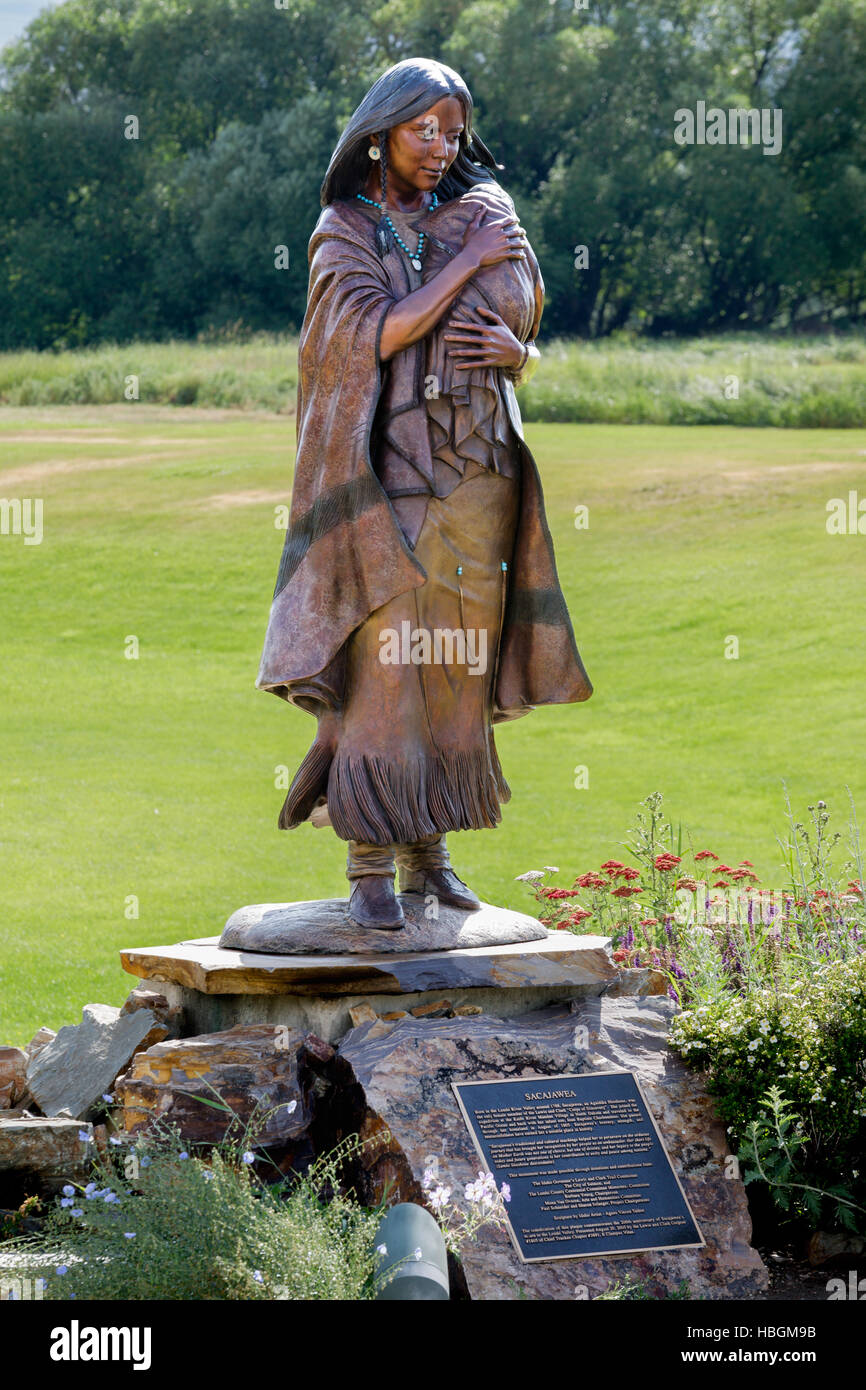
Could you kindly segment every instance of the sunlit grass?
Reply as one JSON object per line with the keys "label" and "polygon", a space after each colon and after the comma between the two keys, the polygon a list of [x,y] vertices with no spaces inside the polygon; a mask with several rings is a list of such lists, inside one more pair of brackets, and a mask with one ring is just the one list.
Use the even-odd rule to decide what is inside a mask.
{"label": "sunlit grass", "polygon": [[[284,415],[157,408],[140,404],[0,411],[0,496],[44,499],[43,544],[25,547],[21,536],[0,536],[0,702],[4,714],[0,798],[0,1042],[25,1042],[39,1025],[77,1022],[84,1002],[119,1003],[134,982],[118,965],[118,950],[216,934],[241,904],[347,894],[343,847],[328,830],[277,831],[280,768],[294,772],[316,731],[312,718],[253,688],[283,536],[274,524],[274,507],[289,497],[295,423]],[[862,689],[866,538],[826,534],[826,502],[866,488],[866,441],[855,431],[546,425],[526,429],[541,470],[563,586],[595,694],[585,704],[544,708],[497,730],[497,744],[514,796],[497,831],[454,835],[450,841],[457,870],[488,900],[531,910],[531,900],[514,875],[550,863],[577,874],[616,854],[640,800],[658,787],[671,814],[731,864],[748,857],[767,886],[781,876],[775,834],[784,830],[783,777],[797,809],[822,796],[842,815],[846,782],[861,807],[866,783]],[[575,506],[589,507],[589,529],[574,529]],[[589,789],[573,786],[578,766],[588,768]],[[732,635],[740,643],[738,660],[725,659]],[[138,638],[139,658],[127,659],[128,637]]]}
{"label": "sunlit grass", "polygon": [[[768,338],[751,332],[681,341],[655,341],[625,337],[593,343],[548,339],[541,333],[543,363],[520,395],[524,416],[529,421],[697,424],[807,428],[850,428],[866,424],[866,336]],[[0,354],[0,403],[9,405],[108,404],[140,403],[294,412],[297,383],[297,338],[260,334],[246,341],[141,343],[61,352],[21,352]]]}

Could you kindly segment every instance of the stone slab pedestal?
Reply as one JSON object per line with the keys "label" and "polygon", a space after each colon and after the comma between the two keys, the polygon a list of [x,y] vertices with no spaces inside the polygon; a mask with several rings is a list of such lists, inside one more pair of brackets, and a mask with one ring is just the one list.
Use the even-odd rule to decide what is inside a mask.
{"label": "stone slab pedestal", "polygon": [[612,960],[609,938],[544,931],[543,939],[502,945],[399,952],[392,948],[379,954],[283,955],[220,948],[218,937],[192,939],[173,945],[122,950],[121,960],[125,970],[160,987],[158,991],[183,1009],[183,1031],[186,1036],[223,1031],[239,1024],[282,1023],[336,1043],[354,1023],[349,1010],[366,1002],[377,1014],[406,1011],[446,997],[454,1008],[473,1004],[486,1014],[508,1019],[551,1003],[602,994],[621,974]]}

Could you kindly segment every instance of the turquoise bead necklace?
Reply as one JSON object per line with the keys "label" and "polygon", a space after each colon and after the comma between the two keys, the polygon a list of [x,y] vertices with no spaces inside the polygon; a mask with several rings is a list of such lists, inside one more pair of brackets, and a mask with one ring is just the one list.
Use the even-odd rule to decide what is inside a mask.
{"label": "turquoise bead necklace", "polygon": [[[413,253],[403,240],[394,225],[389,214],[382,204],[376,202],[359,193],[355,195],[370,206],[378,207],[384,215],[382,219],[389,227],[397,243],[406,254],[415,270],[421,271],[422,267],[421,259],[426,239],[426,235],[423,231],[419,232],[418,245]],[[431,210],[438,206],[438,198],[435,190],[432,194]]]}

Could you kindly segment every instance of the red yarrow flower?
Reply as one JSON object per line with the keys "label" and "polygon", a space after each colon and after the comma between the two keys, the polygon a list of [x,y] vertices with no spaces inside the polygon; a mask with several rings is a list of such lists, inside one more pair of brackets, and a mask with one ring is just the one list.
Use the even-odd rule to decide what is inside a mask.
{"label": "red yarrow flower", "polygon": [[719,856],[713,852],[708,850],[707,850],[696,853],[694,857],[696,861],[710,858],[714,860],[718,860]]}
{"label": "red yarrow flower", "polygon": [[589,888],[600,888],[608,886],[608,880],[604,878],[598,873],[594,871],[590,871],[575,879],[574,887]]}
{"label": "red yarrow flower", "polygon": [[627,950],[623,949],[619,949],[613,952],[613,958],[614,962],[620,963],[627,960],[628,954]]}
{"label": "red yarrow flower", "polygon": [[681,857],[668,852],[657,855],[654,861],[655,868],[661,872],[667,872],[673,870],[681,861]]}
{"label": "red yarrow flower", "polygon": [[683,889],[692,892],[697,892],[697,883],[693,878],[683,877],[676,880],[675,887],[678,889]]}
{"label": "red yarrow flower", "polygon": [[569,899],[573,897],[579,896],[578,891],[573,889],[555,888],[548,887],[540,889],[540,893],[545,897],[551,900],[556,900]]}
{"label": "red yarrow flower", "polygon": [[600,865],[601,871],[608,873],[610,875],[614,875],[625,867],[620,861],[610,860]]}
{"label": "red yarrow flower", "polygon": [[631,886],[624,884],[612,890],[612,896],[623,897],[628,897],[643,892],[641,886]]}

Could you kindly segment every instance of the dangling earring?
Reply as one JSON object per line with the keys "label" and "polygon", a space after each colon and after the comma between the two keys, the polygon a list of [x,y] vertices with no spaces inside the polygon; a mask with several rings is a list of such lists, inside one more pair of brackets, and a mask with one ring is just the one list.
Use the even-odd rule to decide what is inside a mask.
{"label": "dangling earring", "polygon": [[378,145],[372,144],[367,151],[371,160],[378,161],[381,157],[381,153]]}

